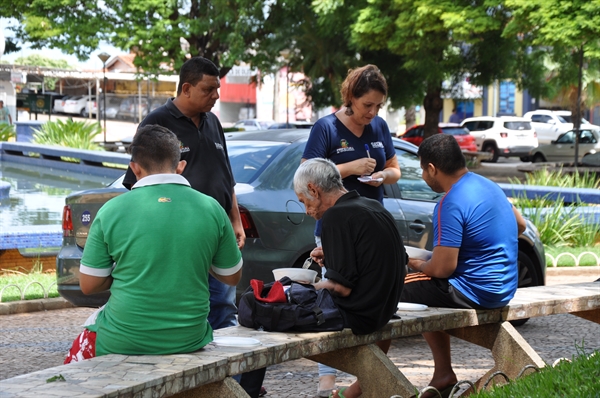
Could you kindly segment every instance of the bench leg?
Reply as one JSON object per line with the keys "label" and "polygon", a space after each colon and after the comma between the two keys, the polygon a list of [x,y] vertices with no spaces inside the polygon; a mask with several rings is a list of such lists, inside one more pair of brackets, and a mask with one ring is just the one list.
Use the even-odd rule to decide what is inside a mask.
{"label": "bench leg", "polygon": [[389,397],[398,394],[404,397],[409,397],[415,394],[416,389],[398,369],[397,367],[381,349],[376,344],[371,344],[364,346],[360,346],[337,350],[338,351],[307,357],[311,360],[322,363],[356,376],[360,382],[363,393],[361,397],[368,398],[372,397],[374,398]]}
{"label": "bench leg", "polygon": [[514,380],[526,365],[534,365],[540,368],[545,366],[544,361],[523,338],[509,322],[505,322],[498,324],[492,324],[461,328],[446,331],[451,335],[461,339],[481,346],[490,349],[495,363],[494,367],[475,383],[478,391],[480,390],[491,375],[498,371],[502,372],[508,376],[510,380]]}
{"label": "bench leg", "polygon": [[589,311],[573,312],[572,314],[587,320],[600,324],[600,309],[596,309],[594,310]]}
{"label": "bench leg", "polygon": [[213,398],[217,397],[248,398],[249,396],[235,380],[230,377],[228,377],[223,380],[198,387],[192,390],[181,392],[172,396],[178,398]]}

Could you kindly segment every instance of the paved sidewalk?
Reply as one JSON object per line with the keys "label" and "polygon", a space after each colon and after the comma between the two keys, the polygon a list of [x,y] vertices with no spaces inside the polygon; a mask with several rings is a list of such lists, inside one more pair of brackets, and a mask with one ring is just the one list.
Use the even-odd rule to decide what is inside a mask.
{"label": "paved sidewalk", "polygon": [[[90,308],[68,308],[46,311],[27,312],[0,316],[0,379],[6,378],[62,364],[65,354],[75,337],[82,329],[81,324],[95,310]],[[582,319],[572,315],[557,315],[531,319],[517,330],[548,364],[559,358],[575,356],[580,349],[588,353],[600,349],[600,325]],[[316,392],[318,377],[316,363],[303,359],[269,367],[264,384],[270,398],[291,397],[312,397]],[[393,340],[389,356],[413,384],[420,388],[426,386],[433,371],[433,363],[429,349],[421,336]],[[492,357],[486,349],[452,338],[453,357],[459,359],[461,364],[455,368],[459,379],[475,380],[492,366]],[[600,275],[600,267],[587,268],[584,275],[554,275],[560,272],[549,270],[548,285],[596,280]],[[354,380],[353,376],[340,373],[338,377],[338,385],[347,386]]]}

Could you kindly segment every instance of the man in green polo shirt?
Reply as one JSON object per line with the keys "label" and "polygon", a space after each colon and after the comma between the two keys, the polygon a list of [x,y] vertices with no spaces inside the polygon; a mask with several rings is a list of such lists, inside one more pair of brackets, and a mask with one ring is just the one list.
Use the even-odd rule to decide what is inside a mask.
{"label": "man in green polo shirt", "polygon": [[132,190],[109,201],[100,209],[91,227],[80,265],[80,286],[85,295],[110,289],[111,296],[107,304],[97,313],[97,317],[75,341],[65,363],[105,354],[154,355],[192,352],[201,348],[213,340],[212,328],[207,321],[209,309],[208,273],[226,284],[236,286],[241,276],[242,259],[230,221],[222,206],[214,199],[191,188],[187,180],[180,175],[187,163],[180,160],[180,145],[176,135],[166,128],[156,125],[148,125],[138,130],[130,147],[132,158],[130,166],[138,179]]}

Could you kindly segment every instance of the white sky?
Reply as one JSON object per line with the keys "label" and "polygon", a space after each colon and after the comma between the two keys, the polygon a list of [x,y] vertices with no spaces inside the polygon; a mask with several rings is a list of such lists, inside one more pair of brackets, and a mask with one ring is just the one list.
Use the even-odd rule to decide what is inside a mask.
{"label": "white sky", "polygon": [[[15,53],[5,54],[0,58],[0,63],[14,63],[15,59],[23,56],[27,56],[33,54],[40,54],[53,59],[64,59],[74,66],[83,69],[102,69],[102,63],[97,55],[102,52],[106,52],[112,56],[119,54],[125,53],[125,52],[105,43],[101,44],[99,49],[90,54],[90,58],[84,62],[80,61],[74,56],[66,54],[57,49],[48,48],[39,50],[31,49],[29,44],[27,43],[21,45],[21,51]],[[6,37],[14,37],[13,32],[7,28],[19,22],[13,19],[12,20],[0,18],[0,28],[5,38]]]}

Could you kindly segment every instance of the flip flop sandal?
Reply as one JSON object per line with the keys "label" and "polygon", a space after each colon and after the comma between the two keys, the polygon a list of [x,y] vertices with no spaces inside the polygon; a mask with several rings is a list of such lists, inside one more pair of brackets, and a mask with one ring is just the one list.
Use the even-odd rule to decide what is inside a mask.
{"label": "flip flop sandal", "polygon": [[[343,392],[349,387],[343,387],[335,391],[337,392],[337,396],[340,398],[346,398],[343,394]],[[329,398],[333,398],[333,393],[329,395]]]}

